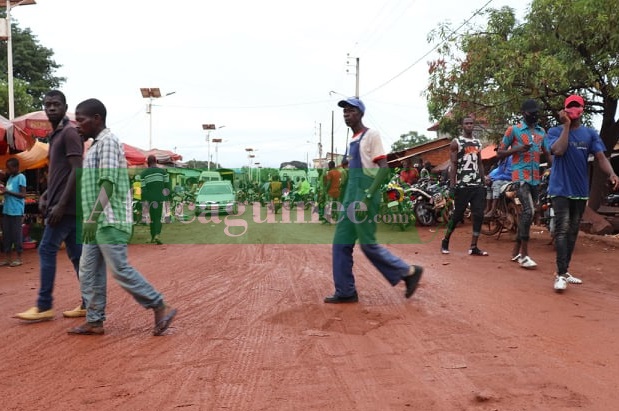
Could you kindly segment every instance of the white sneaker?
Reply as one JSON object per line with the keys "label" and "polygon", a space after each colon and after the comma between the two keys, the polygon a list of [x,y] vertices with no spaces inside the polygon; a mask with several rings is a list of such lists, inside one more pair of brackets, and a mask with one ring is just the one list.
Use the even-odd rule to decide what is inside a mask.
{"label": "white sneaker", "polygon": [[521,254],[517,254],[517,255],[511,258],[511,261],[515,262],[519,262],[522,257]]}
{"label": "white sneaker", "polygon": [[563,276],[561,276],[557,275],[555,279],[554,286],[554,288],[556,292],[560,292],[564,291],[567,287],[567,279]]}
{"label": "white sneaker", "polygon": [[581,279],[578,278],[573,276],[572,276],[569,272],[565,274],[566,281],[571,284],[581,284],[583,283]]}
{"label": "white sneaker", "polygon": [[521,267],[525,268],[530,269],[537,267],[536,261],[532,260],[529,256],[525,256],[527,257],[521,258],[518,261]]}

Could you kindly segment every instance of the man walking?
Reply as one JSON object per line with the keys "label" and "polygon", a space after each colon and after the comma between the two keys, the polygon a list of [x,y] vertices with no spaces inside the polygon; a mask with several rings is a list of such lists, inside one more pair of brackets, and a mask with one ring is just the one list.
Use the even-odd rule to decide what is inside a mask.
{"label": "man walking", "polygon": [[512,181],[519,183],[517,195],[522,207],[522,211],[518,224],[517,239],[512,252],[512,261],[519,263],[521,267],[529,269],[535,268],[538,264],[528,255],[528,244],[530,236],[530,228],[532,224],[539,192],[538,188],[541,181],[540,170],[540,160],[542,152],[550,164],[551,158],[546,147],[545,130],[538,125],[539,113],[539,108],[536,101],[532,99],[524,100],[521,109],[524,121],[508,128],[497,150],[497,157],[501,159],[508,156],[512,156]]}
{"label": "man walking", "polygon": [[106,108],[98,99],[88,99],[77,105],[76,112],[76,120],[79,133],[95,140],[85,156],[81,184],[83,231],[83,253],[80,262],[80,284],[87,311],[85,323],[69,330],[68,334],[87,335],[100,335],[104,333],[105,310],[107,299],[106,271],[109,269],[117,283],[141,305],[154,311],[154,335],[161,335],[169,326],[178,311],[165,304],[163,297],[127,260],[128,243],[132,229],[131,193],[125,156],[120,141],[106,126]]}
{"label": "man walking", "polygon": [[458,222],[462,221],[466,207],[470,204],[473,222],[472,237],[468,254],[475,256],[488,256],[487,252],[479,249],[477,244],[483,221],[483,213],[485,206],[486,191],[484,184],[484,171],[481,159],[481,142],[473,136],[474,124],[473,118],[467,116],[463,121],[463,135],[452,140],[450,147],[450,166],[449,171],[450,189],[453,193],[455,206],[453,214],[447,225],[446,232],[441,244],[441,253],[449,254],[449,244],[450,238]]}
{"label": "man walking", "polygon": [[[376,227],[375,219],[381,199],[379,188],[389,172],[380,134],[375,130],[370,130],[361,123],[365,112],[365,106],[362,101],[356,98],[349,98],[339,102],[338,106],[343,108],[345,124],[353,130],[353,135],[347,151],[350,158],[348,180],[344,202],[344,217],[337,223],[332,247],[333,259],[332,267],[335,293],[325,298],[324,303],[352,303],[359,302],[353,272],[353,249],[357,239],[364,254],[393,287],[403,280],[406,286],[405,297],[409,298],[416,290],[423,271],[421,266],[409,265],[378,244],[375,237]],[[367,215],[359,216],[355,211],[358,206],[362,212],[367,211]]]}
{"label": "man walking", "polygon": [[[77,170],[82,167],[83,141],[66,115],[67,107],[65,94],[57,90],[52,90],[45,95],[43,102],[44,109],[53,129],[48,136],[49,148],[49,168],[47,189],[39,198],[39,208],[45,219],[45,226],[38,250],[40,265],[40,287],[36,306],[16,315],[17,318],[28,321],[50,320],[54,318],[52,294],[55,280],[57,254],[63,241],[66,247],[67,254],[74,267],[77,276],[79,277],[78,269],[82,248],[77,239],[76,206],[76,190]],[[83,302],[74,309],[62,312],[64,317],[84,317],[86,313]]]}
{"label": "man walking", "polygon": [[150,219],[150,225],[151,243],[162,244],[160,237],[162,229],[162,212],[166,201],[170,192],[169,185],[169,177],[167,172],[163,169],[157,167],[156,157],[150,154],[147,159],[148,168],[141,173],[142,200],[146,203],[149,211]]}
{"label": "man walking", "polygon": [[584,99],[577,95],[571,95],[564,101],[564,110],[559,111],[560,126],[551,128],[548,132],[548,143],[554,159],[549,182],[548,194],[551,198],[553,208],[555,215],[555,229],[556,269],[554,287],[555,291],[561,292],[567,288],[567,284],[582,284],[581,280],[571,275],[568,271],[569,266],[579,231],[580,221],[586,205],[589,193],[588,172],[588,155],[593,154],[598,161],[601,170],[608,174],[610,183],[614,191],[619,188],[619,180],[605,154],[605,147],[597,132],[593,129],[581,125],[581,117],[585,107]]}

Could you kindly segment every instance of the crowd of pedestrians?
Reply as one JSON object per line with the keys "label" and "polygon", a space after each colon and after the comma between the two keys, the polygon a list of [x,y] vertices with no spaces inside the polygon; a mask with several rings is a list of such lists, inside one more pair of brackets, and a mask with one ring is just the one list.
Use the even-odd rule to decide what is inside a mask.
{"label": "crowd of pedestrians", "polygon": [[[144,308],[152,309],[154,314],[154,336],[166,332],[177,311],[165,302],[162,294],[128,262],[128,244],[132,231],[132,192],[122,145],[106,125],[107,109],[98,99],[85,100],[76,106],[76,126],[72,125],[66,115],[68,105],[63,93],[54,89],[45,95],[44,108],[51,125],[47,189],[40,198],[39,204],[46,226],[39,246],[40,284],[36,305],[14,316],[28,322],[54,319],[53,298],[57,253],[63,243],[79,279],[80,303],[75,309],[62,312],[68,318],[86,317],[84,323],[67,331],[74,335],[100,335],[104,333],[107,301],[107,273]],[[512,255],[506,257],[528,269],[537,268],[529,249],[530,232],[540,181],[540,168],[543,155],[552,168],[548,189],[556,219],[555,237],[556,259],[554,290],[561,292],[570,284],[581,284],[582,280],[568,271],[589,192],[588,157],[594,155],[614,190],[619,189],[619,179],[605,155],[605,148],[597,132],[581,123],[585,102],[581,96],[572,95],[565,99],[564,109],[559,112],[560,125],[546,131],[538,124],[541,109],[535,100],[528,99],[521,105],[522,121],[507,129],[497,149],[498,166],[486,176],[481,157],[482,143],[474,136],[475,120],[470,115],[462,120],[462,135],[453,139],[449,147],[450,161],[448,180],[455,206],[440,245],[441,254],[449,254],[451,236],[469,208],[472,216],[472,233],[468,254],[474,257],[490,255],[477,245],[484,218],[492,218],[502,185],[508,182],[516,183],[522,209]],[[319,200],[323,203],[321,218],[326,223],[336,223],[332,246],[332,273],[334,292],[323,300],[330,304],[359,302],[353,267],[353,250],[356,244],[391,286],[404,283],[406,299],[414,294],[424,271],[423,267],[405,261],[377,243],[375,217],[379,211],[381,188],[389,174],[386,155],[379,131],[364,126],[365,104],[356,97],[339,101],[345,122],[353,133],[343,161],[337,168],[333,160],[319,180]],[[0,265],[20,266],[22,250],[20,230],[23,216],[26,184],[16,159],[7,161],[6,184],[0,187],[5,200],[3,222],[5,258]],[[148,157],[149,168],[140,174],[141,198],[151,203],[151,242],[161,244],[161,205],[166,198],[169,185],[167,174],[156,167],[156,158]],[[429,163],[423,167],[424,175],[406,161],[399,177],[406,185],[429,176]],[[285,184],[276,177],[266,186],[272,198],[281,197]],[[310,182],[301,178],[297,188],[304,194],[309,194]],[[86,138],[93,142],[84,150]],[[332,204],[338,204],[339,215]]]}

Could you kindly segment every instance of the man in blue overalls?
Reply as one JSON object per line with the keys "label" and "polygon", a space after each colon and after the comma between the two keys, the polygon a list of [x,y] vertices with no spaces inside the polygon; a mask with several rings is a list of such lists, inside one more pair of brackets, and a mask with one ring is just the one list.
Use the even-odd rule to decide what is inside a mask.
{"label": "man in blue overalls", "polygon": [[371,263],[376,267],[393,287],[403,279],[406,286],[405,297],[409,298],[415,291],[423,271],[421,266],[409,265],[376,242],[376,219],[381,198],[379,190],[388,173],[387,163],[380,135],[377,130],[370,130],[363,125],[362,120],[365,110],[363,102],[357,98],[349,98],[339,102],[338,106],[343,108],[345,124],[353,130],[353,135],[348,150],[349,168],[347,185],[343,203],[343,211],[336,227],[332,248],[333,256],[333,274],[335,293],[325,298],[324,303],[356,303],[358,299],[353,272],[353,249],[357,239],[362,250]]}

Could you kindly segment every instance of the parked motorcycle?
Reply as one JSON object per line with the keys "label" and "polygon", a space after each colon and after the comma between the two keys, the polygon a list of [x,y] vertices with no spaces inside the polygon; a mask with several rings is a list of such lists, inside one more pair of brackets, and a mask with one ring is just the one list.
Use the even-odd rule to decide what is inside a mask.
{"label": "parked motorcycle", "polygon": [[413,204],[410,195],[410,188],[405,189],[396,182],[394,177],[387,185],[383,186],[383,206],[381,212],[383,222],[387,224],[392,224],[398,226],[402,232],[415,223],[415,216]]}
{"label": "parked motorcycle", "polygon": [[604,200],[605,205],[613,207],[619,207],[619,193],[611,193],[605,197]]}
{"label": "parked motorcycle", "polygon": [[278,212],[282,207],[282,200],[281,198],[277,196],[272,198],[269,206],[271,210],[272,210],[274,214],[277,214]]}
{"label": "parked motorcycle", "polygon": [[196,197],[194,193],[188,192],[180,192],[182,193],[177,193],[172,196],[171,206],[171,210],[175,218],[179,221],[184,221],[185,209],[186,205],[194,204]]}
{"label": "parked motorcycle", "polygon": [[311,192],[305,195],[301,195],[296,191],[292,191],[284,190],[287,192],[283,196],[282,200],[284,208],[290,209],[291,207],[295,207],[299,204],[302,204],[303,208],[307,211],[312,206],[313,200],[313,195]]}
{"label": "parked motorcycle", "polygon": [[501,190],[494,215],[488,217],[484,217],[484,219],[481,230],[482,234],[491,236],[498,233],[498,238],[504,232],[517,232],[518,223],[521,210],[521,206],[517,197],[518,183],[507,183],[501,187]]}
{"label": "parked motorcycle", "polygon": [[548,169],[542,176],[541,182],[539,186],[539,192],[538,203],[536,209],[536,216],[535,218],[538,223],[546,227],[549,231],[552,239],[554,238],[555,226],[554,209],[553,211],[551,199],[547,192],[550,174],[550,169]]}
{"label": "parked motorcycle", "polygon": [[410,187],[410,197],[413,205],[416,221],[423,226],[431,226],[436,224],[440,221],[446,223],[453,212],[453,201],[447,193],[447,187],[441,184],[427,181]]}

